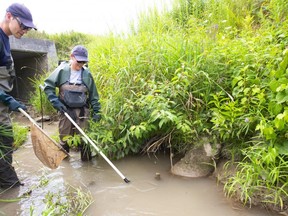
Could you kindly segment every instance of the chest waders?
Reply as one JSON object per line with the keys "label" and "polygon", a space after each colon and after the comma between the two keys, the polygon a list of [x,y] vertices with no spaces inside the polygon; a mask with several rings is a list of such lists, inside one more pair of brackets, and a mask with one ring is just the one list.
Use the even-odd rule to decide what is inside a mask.
{"label": "chest waders", "polygon": [[[16,75],[12,65],[9,70],[8,68],[7,70],[6,66],[1,66],[0,69],[0,89],[1,89],[6,92],[11,92],[13,88],[13,82],[14,82]],[[1,102],[0,103],[0,123],[3,124],[11,126],[11,120],[9,116],[9,109],[6,105]]]}
{"label": "chest waders", "polygon": [[[9,116],[9,110],[8,106],[0,102],[0,131],[1,129],[0,138],[0,188],[7,188],[21,185],[18,178],[13,166],[12,165],[13,157],[12,159],[13,147],[13,143],[14,141],[13,136],[13,132],[11,120]],[[6,92],[11,92],[13,88],[13,84],[15,77],[15,72],[13,68],[13,64],[8,70],[6,66],[0,66],[0,89]]]}
{"label": "chest waders", "polygon": [[[67,108],[67,112],[73,119],[75,121],[79,124],[81,128],[87,128],[88,124],[88,120],[90,115],[89,109],[87,105],[88,90],[86,86],[82,84],[70,84],[67,82],[59,87],[59,97],[61,101]],[[72,136],[75,134],[80,134],[79,132],[66,116],[62,113],[60,113],[59,127],[59,131],[60,143],[65,150],[69,153],[70,147],[65,139],[66,136]],[[91,150],[89,145],[86,145],[81,139],[81,143],[78,146],[78,148],[81,152],[81,160],[86,161],[91,160]]]}

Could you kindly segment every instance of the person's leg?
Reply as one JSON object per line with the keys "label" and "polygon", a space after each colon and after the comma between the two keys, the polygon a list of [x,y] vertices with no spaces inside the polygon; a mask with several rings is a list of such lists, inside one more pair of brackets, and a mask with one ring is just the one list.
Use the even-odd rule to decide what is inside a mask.
{"label": "person's leg", "polygon": [[67,141],[65,141],[65,137],[69,135],[73,135],[73,126],[69,119],[68,120],[64,113],[62,113],[60,114],[59,123],[59,132],[60,144],[63,148],[65,151],[69,153],[70,149],[69,144],[68,146]]}
{"label": "person's leg", "polygon": [[13,157],[12,159],[13,149],[13,135],[12,126],[7,126],[1,125],[0,128],[0,187],[2,188],[6,188],[23,185],[19,182],[19,181],[18,177],[12,165]]}
{"label": "person's leg", "polygon": [[[86,127],[87,129],[88,123],[89,113],[89,109],[84,107],[85,108],[77,109],[77,122],[76,122],[80,127],[81,129],[85,130]],[[82,141],[79,146],[79,149],[81,153],[81,160],[84,161],[90,161],[92,158],[91,150],[90,148],[90,144],[86,144],[81,138]],[[76,132],[79,134],[79,131]]]}
{"label": "person's leg", "polygon": [[12,165],[13,160],[12,156],[13,152],[13,143],[14,141],[13,136],[13,132],[11,120],[9,114],[9,108],[1,102],[0,103],[0,156],[0,187],[5,188],[9,188],[9,187],[22,185],[19,181],[18,177]]}

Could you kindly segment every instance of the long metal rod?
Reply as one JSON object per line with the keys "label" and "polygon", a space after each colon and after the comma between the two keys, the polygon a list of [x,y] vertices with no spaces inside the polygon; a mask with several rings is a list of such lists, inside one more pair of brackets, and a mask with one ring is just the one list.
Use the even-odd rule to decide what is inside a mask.
{"label": "long metal rod", "polygon": [[40,84],[39,89],[40,99],[41,113],[41,122],[42,126],[41,124],[42,128],[43,129],[44,129],[44,125],[43,112],[43,106],[42,93],[42,89],[43,89]]}
{"label": "long metal rod", "polygon": [[108,163],[116,172],[116,173],[127,183],[131,182],[118,170],[115,166],[105,155],[96,145],[84,132],[76,123],[69,115],[68,113],[64,112],[65,115],[70,121],[78,130],[89,142],[100,154]]}

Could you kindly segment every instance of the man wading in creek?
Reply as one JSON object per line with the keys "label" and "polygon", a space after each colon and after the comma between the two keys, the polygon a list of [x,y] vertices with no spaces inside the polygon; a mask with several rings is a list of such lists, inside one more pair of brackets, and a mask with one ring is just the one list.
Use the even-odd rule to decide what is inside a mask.
{"label": "man wading in creek", "polygon": [[13,133],[11,121],[9,114],[9,111],[18,111],[18,107],[26,111],[26,106],[22,104],[9,95],[8,93],[12,91],[13,87],[13,83],[16,75],[14,68],[14,64],[11,53],[9,40],[9,36],[13,35],[15,38],[19,39],[30,30],[33,28],[37,30],[33,22],[32,16],[28,8],[22,4],[14,3],[7,8],[5,16],[3,20],[0,24],[0,187],[5,188],[16,187],[22,185],[19,181],[18,177],[12,165],[13,141]]}
{"label": "man wading in creek", "polygon": [[[92,119],[96,122],[100,120],[100,106],[98,92],[94,80],[90,71],[85,65],[88,61],[88,51],[84,46],[78,45],[72,49],[70,56],[70,62],[64,62],[59,65],[44,82],[44,91],[48,97],[48,100],[52,103],[53,107],[59,111],[59,134],[61,146],[69,153],[70,147],[65,139],[68,135],[72,136],[75,134],[79,134],[79,132],[65,115],[65,111],[81,128],[86,128],[88,124],[88,120],[90,116],[90,111],[92,111]],[[90,147],[82,142],[78,145],[81,152],[81,160],[86,161],[91,160],[91,151]],[[59,96],[56,95],[56,88],[59,88]]]}

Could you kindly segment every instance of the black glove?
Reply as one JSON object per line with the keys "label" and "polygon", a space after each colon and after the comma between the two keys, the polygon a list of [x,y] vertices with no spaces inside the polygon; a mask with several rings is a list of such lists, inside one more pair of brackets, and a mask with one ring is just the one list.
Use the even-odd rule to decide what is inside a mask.
{"label": "black glove", "polygon": [[57,110],[61,112],[66,112],[67,110],[66,106],[61,102],[57,96],[53,95],[49,95],[48,98],[48,99],[51,103],[53,107]]}
{"label": "black glove", "polygon": [[96,122],[100,121],[101,117],[102,116],[98,113],[94,113],[92,119],[95,123]]}
{"label": "black glove", "polygon": [[18,109],[20,108],[24,110],[27,110],[26,106],[23,104],[19,102],[12,97],[9,99],[8,105],[10,110],[12,111],[16,111],[20,112],[19,111]]}
{"label": "black glove", "polygon": [[58,99],[50,102],[52,103],[52,104],[55,109],[61,112],[66,112],[67,110],[66,106]]}
{"label": "black glove", "polygon": [[2,90],[0,90],[0,99],[4,104],[8,106],[11,111],[17,111],[19,112],[18,108],[20,108],[24,110],[27,110],[26,106],[23,104],[14,99],[13,97],[7,94]]}

